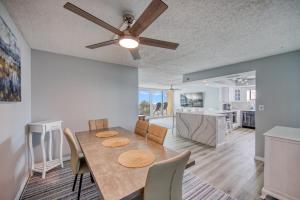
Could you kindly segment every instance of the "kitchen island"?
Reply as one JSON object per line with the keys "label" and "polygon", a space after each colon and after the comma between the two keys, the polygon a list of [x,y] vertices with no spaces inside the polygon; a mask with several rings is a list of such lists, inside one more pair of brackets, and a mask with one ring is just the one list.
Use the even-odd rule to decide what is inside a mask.
{"label": "kitchen island", "polygon": [[224,114],[213,113],[207,112],[176,112],[176,134],[181,137],[193,140],[210,146],[217,147],[224,144],[225,137],[226,123]]}

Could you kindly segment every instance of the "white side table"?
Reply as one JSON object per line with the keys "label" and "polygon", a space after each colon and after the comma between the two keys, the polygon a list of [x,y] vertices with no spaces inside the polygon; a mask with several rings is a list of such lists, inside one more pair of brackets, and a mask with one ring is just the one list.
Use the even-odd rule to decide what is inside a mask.
{"label": "white side table", "polygon": [[[40,122],[28,123],[29,129],[29,145],[31,157],[31,171],[42,173],[42,178],[45,178],[46,174],[46,172],[60,165],[63,167],[62,153],[63,141],[62,121],[42,121]],[[41,138],[41,142],[42,154],[43,161],[40,163],[35,163],[34,158],[33,146],[32,141],[33,134],[40,134]],[[59,158],[57,159],[53,159],[52,154],[52,132],[54,131],[58,131],[60,135],[60,147]],[[45,142],[45,138],[46,132],[50,134],[49,140],[48,153],[48,159],[49,157],[48,161],[46,155]]]}

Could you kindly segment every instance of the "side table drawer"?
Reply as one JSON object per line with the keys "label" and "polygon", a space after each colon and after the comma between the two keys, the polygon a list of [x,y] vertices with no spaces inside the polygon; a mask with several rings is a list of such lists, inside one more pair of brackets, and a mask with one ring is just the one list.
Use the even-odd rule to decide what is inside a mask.
{"label": "side table drawer", "polygon": [[29,132],[38,133],[42,133],[43,131],[43,126],[39,125],[29,125]]}
{"label": "side table drawer", "polygon": [[59,130],[61,127],[61,121],[56,121],[58,122],[53,122],[45,124],[46,131],[55,130],[55,129]]}

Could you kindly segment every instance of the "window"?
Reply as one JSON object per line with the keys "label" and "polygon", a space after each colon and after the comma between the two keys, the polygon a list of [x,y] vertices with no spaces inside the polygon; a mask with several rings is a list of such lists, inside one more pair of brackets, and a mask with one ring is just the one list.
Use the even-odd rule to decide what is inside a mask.
{"label": "window", "polygon": [[256,98],[256,90],[250,90],[250,100],[255,100]]}
{"label": "window", "polygon": [[146,90],[139,90],[139,115],[151,116],[150,115],[150,92]]}
{"label": "window", "polygon": [[163,105],[162,110],[163,108],[162,113],[162,115],[165,116],[167,116],[169,111],[168,108],[169,107],[170,107],[168,100],[168,92],[167,90],[163,90],[162,93],[162,99]]}
{"label": "window", "polygon": [[168,103],[168,99],[167,90],[160,90],[150,89],[142,88],[144,89],[139,89],[139,114],[141,115],[145,115],[149,117],[158,117],[167,116]]}
{"label": "window", "polygon": [[256,90],[247,90],[247,101],[256,100]]}
{"label": "window", "polygon": [[235,92],[235,101],[240,101],[241,99],[241,93],[240,89],[236,89]]}

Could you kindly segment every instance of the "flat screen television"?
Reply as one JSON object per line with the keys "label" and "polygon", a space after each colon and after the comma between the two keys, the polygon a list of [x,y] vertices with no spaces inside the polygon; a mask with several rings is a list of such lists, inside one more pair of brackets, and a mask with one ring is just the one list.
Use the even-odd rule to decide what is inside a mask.
{"label": "flat screen television", "polygon": [[187,93],[181,94],[180,98],[181,106],[184,107],[203,107],[204,105],[204,93],[202,92],[199,92],[195,93]]}

